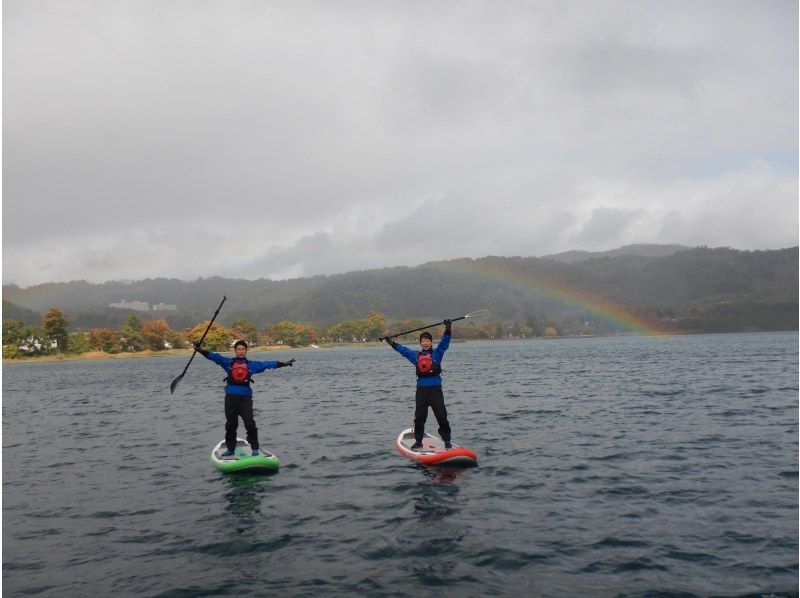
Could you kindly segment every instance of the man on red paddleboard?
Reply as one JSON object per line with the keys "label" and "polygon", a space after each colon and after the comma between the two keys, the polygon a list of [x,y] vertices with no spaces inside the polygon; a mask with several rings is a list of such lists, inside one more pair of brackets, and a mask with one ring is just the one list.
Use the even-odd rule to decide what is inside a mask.
{"label": "man on red paddleboard", "polygon": [[251,376],[269,369],[292,366],[295,360],[291,358],[288,362],[274,361],[260,361],[248,360],[246,356],[248,347],[244,340],[237,340],[234,346],[236,357],[230,358],[207,350],[194,343],[195,349],[206,358],[216,363],[226,371],[225,405],[226,425],[226,451],[220,457],[227,458],[234,456],[237,439],[238,420],[241,415],[247,434],[247,442],[251,445],[253,457],[259,455],[258,432],[253,414],[252,390],[250,386],[252,381]]}
{"label": "man on red paddleboard", "polygon": [[420,341],[421,351],[416,351],[396,342],[391,338],[385,339],[390,346],[410,361],[416,368],[417,380],[414,426],[415,443],[410,447],[414,449],[421,448],[425,425],[429,406],[432,410],[439,426],[439,433],[447,449],[451,448],[451,430],[447,417],[442,388],[441,371],[441,363],[444,353],[449,347],[451,336],[451,320],[444,320],[445,330],[443,337],[436,348],[432,349],[433,339],[431,334],[427,331],[420,333]]}

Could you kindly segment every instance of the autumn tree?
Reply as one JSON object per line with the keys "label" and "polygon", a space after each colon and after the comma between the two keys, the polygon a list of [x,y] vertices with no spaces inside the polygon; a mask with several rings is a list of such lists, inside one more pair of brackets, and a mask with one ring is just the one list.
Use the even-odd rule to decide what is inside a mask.
{"label": "autumn tree", "polygon": [[308,323],[299,323],[297,330],[297,334],[294,345],[299,346],[306,346],[318,342],[318,335],[316,327],[312,324]]}
{"label": "autumn tree", "polygon": [[456,326],[454,324],[454,335],[462,339],[474,339],[481,338],[480,332],[474,322],[463,323],[463,321]]}
{"label": "autumn tree", "polygon": [[120,350],[120,337],[117,331],[106,328],[94,328],[89,331],[88,338],[90,349],[102,351],[109,353],[118,353]]}
{"label": "autumn tree", "polygon": [[233,320],[231,324],[231,329],[234,333],[237,339],[242,339],[252,345],[259,343],[261,334],[257,326],[253,322],[246,318],[240,317]]}
{"label": "autumn tree", "polygon": [[66,351],[68,342],[68,337],[67,328],[69,323],[64,313],[60,310],[56,308],[50,308],[44,315],[42,319],[42,327],[48,340],[55,342],[57,351]]}
{"label": "autumn tree", "polygon": [[144,322],[141,326],[141,335],[144,341],[145,346],[155,351],[163,350],[171,331],[165,319],[156,319]]}

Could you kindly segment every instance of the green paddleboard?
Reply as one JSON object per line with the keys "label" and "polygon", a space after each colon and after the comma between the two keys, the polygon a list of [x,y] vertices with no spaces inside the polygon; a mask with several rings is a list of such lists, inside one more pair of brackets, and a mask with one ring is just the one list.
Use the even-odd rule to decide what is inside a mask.
{"label": "green paddleboard", "polygon": [[224,441],[220,442],[211,452],[210,461],[219,470],[226,473],[263,473],[276,472],[279,467],[279,462],[276,456],[262,449],[259,456],[252,456],[252,448],[246,440],[237,437],[237,444],[235,450],[235,456],[228,458],[220,457],[227,449]]}

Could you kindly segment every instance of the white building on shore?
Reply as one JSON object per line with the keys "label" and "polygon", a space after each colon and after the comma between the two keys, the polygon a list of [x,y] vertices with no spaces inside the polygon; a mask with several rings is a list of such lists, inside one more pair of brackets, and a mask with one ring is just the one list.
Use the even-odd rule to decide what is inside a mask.
{"label": "white building on shore", "polygon": [[129,302],[123,299],[121,302],[115,303],[110,303],[109,306],[110,308],[121,309],[125,309],[137,311],[150,311],[149,303],[140,301],[135,301]]}
{"label": "white building on shore", "polygon": [[152,306],[152,311],[177,311],[177,306],[174,304],[157,303]]}

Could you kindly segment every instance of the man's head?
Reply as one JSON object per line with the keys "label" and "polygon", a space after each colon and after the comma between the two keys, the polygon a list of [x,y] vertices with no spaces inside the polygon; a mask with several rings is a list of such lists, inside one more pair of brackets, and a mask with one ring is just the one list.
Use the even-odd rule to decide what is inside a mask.
{"label": "man's head", "polygon": [[235,351],[236,357],[240,358],[244,358],[246,356],[248,347],[246,342],[243,340],[237,340],[234,345],[234,349]]}
{"label": "man's head", "polygon": [[420,334],[420,344],[423,350],[430,350],[432,344],[432,340],[433,340],[432,336],[429,332],[425,331]]}

